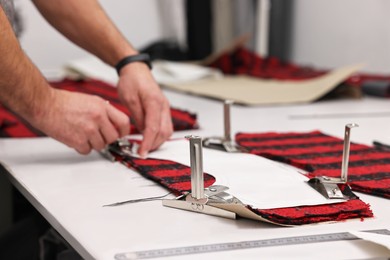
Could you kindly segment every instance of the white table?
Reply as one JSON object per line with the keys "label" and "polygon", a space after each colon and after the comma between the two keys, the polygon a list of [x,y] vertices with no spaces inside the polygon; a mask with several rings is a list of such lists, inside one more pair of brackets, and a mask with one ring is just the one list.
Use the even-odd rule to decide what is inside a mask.
{"label": "white table", "polygon": [[[132,204],[116,207],[101,207],[105,204],[135,198],[162,195],[166,190],[143,178],[131,170],[118,163],[112,163],[95,152],[87,156],[82,156],[61,144],[49,138],[37,138],[33,139],[0,139],[0,160],[8,166],[11,181],[76,250],[86,259],[113,259],[116,253],[204,244],[231,242],[349,231],[380,229],[390,229],[390,219],[389,200],[358,193],[362,200],[370,204],[376,217],[363,220],[352,220],[329,224],[323,224],[294,227],[281,227],[244,219],[232,220],[163,207],[160,201],[156,201]],[[358,123],[360,127],[352,130],[351,141],[368,144],[377,139],[390,144],[390,101],[381,99],[365,98],[361,100],[336,100],[304,105],[294,105],[274,107],[246,107],[234,106],[231,111],[232,119],[232,132],[301,131],[319,130],[334,136],[343,137],[345,124],[351,122]],[[390,251],[382,247],[363,240],[355,240],[251,249],[194,255],[181,256],[177,259],[241,259],[245,258],[262,259],[363,259],[390,255]],[[182,137],[190,133],[206,137],[223,134],[222,102],[165,91],[173,106],[197,113],[201,129],[193,131],[176,132],[173,137]]]}

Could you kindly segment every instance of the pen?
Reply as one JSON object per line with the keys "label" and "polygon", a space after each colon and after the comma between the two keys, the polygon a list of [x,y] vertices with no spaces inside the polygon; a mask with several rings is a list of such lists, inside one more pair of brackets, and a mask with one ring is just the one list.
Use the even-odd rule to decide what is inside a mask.
{"label": "pen", "polygon": [[390,151],[390,145],[382,143],[382,142],[377,141],[373,141],[373,145],[377,148]]}

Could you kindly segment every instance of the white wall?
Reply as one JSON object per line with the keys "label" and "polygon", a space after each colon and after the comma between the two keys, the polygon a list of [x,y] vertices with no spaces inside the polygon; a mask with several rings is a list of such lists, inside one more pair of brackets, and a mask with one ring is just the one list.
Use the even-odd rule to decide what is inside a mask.
{"label": "white wall", "polygon": [[[296,5],[294,15],[292,49],[292,60],[304,65],[312,65],[323,68],[331,68],[357,62],[364,62],[368,64],[365,70],[380,73],[390,73],[390,0],[294,0]],[[67,60],[86,56],[87,54],[69,42],[47,24],[36,10],[30,1],[22,0],[16,0],[24,18],[25,30],[20,43],[40,69],[53,69],[61,67]],[[160,16],[158,0],[130,0],[122,1],[100,0],[101,3],[129,40],[138,48],[163,37],[162,20]]]}
{"label": "white wall", "polygon": [[292,59],[302,64],[319,66],[323,68],[331,68],[357,62],[365,62],[367,64],[365,71],[384,73],[390,74],[390,0],[295,0],[295,5],[292,48]]}
{"label": "white wall", "polygon": [[[70,42],[50,26],[41,16],[34,6],[31,1],[20,0],[15,3],[21,13],[23,19],[24,29],[21,39],[21,44],[25,51],[39,68],[43,70],[60,68],[66,61],[86,56],[88,54]],[[124,34],[137,49],[162,37],[160,19],[159,13],[157,7],[157,0],[129,0],[123,1],[99,0],[111,18],[117,25]]]}

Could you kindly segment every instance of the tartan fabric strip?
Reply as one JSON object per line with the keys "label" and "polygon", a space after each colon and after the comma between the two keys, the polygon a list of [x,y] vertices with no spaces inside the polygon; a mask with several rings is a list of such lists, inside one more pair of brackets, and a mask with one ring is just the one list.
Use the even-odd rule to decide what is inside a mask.
{"label": "tartan fabric strip", "polygon": [[248,208],[250,209],[264,218],[277,223],[282,223],[286,225],[298,225],[318,223],[320,222],[339,221],[355,218],[361,218],[372,217],[373,214],[368,205],[359,199],[353,199],[343,203],[312,206],[305,206],[290,208],[271,209],[269,210],[256,209]]}
{"label": "tartan fabric strip", "polygon": [[[370,209],[369,205],[358,199],[354,199],[341,203],[324,205],[310,206],[304,206],[287,208],[271,209],[257,209],[247,206],[248,209],[267,220],[283,225],[297,225],[310,224],[331,221],[339,221],[354,218],[361,218],[372,217],[373,213]],[[178,195],[191,190],[191,168],[173,161],[149,158],[147,159],[142,159],[128,156],[124,157],[116,154],[116,159],[128,167],[135,170],[143,176],[156,182]],[[211,175],[206,173],[204,175],[205,187],[209,187],[215,182],[215,178]]]}
{"label": "tartan fabric strip", "polygon": [[[343,140],[338,138],[326,135],[318,131],[303,133],[238,133],[236,136],[237,143],[248,149],[250,153],[256,154],[270,159],[284,162],[305,170],[309,172],[308,177],[321,176],[337,177],[340,176],[343,147]],[[349,165],[348,172],[349,184],[354,191],[366,193],[390,199],[390,152],[376,148],[364,145],[352,143],[350,147]]]}
{"label": "tartan fabric strip", "polygon": [[[151,158],[143,159],[138,158],[129,156],[123,157],[119,155],[116,155],[116,160],[119,161],[128,167],[136,171],[146,178],[154,181],[165,187],[177,195],[183,194],[187,192],[191,191],[191,168],[181,164],[173,161],[156,159]],[[215,181],[214,177],[204,172],[204,187],[208,187],[212,185]]]}
{"label": "tartan fabric strip", "polygon": [[[127,108],[120,102],[116,89],[106,83],[96,80],[84,80],[76,81],[68,79],[57,82],[52,82],[51,85],[55,88],[76,92],[80,92],[99,96],[108,101],[119,110],[125,113],[131,117],[131,115]],[[24,120],[16,115],[6,108],[0,105],[0,137],[31,137],[44,136],[44,134],[33,127]],[[171,108],[172,121],[175,131],[193,129],[197,129],[198,127],[196,115],[192,113],[176,108]],[[131,133],[136,134],[140,132],[135,128],[134,124],[131,124]]]}
{"label": "tartan fabric strip", "polygon": [[0,137],[37,137],[44,136],[44,134],[38,130],[34,128],[27,122],[23,119],[11,111],[0,105]]}

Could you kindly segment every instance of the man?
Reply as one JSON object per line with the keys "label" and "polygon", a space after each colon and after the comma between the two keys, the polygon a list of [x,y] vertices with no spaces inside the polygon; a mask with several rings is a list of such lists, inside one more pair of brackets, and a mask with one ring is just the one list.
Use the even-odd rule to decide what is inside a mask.
{"label": "man", "polygon": [[[16,38],[9,20],[10,14],[10,0],[0,0],[3,8],[0,9],[0,102],[28,121],[33,126],[50,136],[77,150],[80,154],[88,154],[92,149],[100,150],[108,144],[125,135],[129,134],[129,121],[127,116],[99,97],[51,88],[39,71],[22,50]],[[49,23],[74,43],[95,55],[111,66],[115,66],[126,57],[137,55],[137,51],[130,45],[110,20],[96,0],[33,0],[33,2]],[[157,148],[171,136],[173,129],[170,114],[169,104],[151,75],[148,66],[141,61],[127,63],[119,69],[118,92],[122,102],[127,106],[131,113],[137,127],[143,134],[143,139],[138,152],[140,156],[146,157],[149,151]]]}
{"label": "man", "polygon": [[[22,117],[39,130],[73,148],[82,154],[88,154],[92,149],[100,150],[108,144],[129,133],[130,125],[128,117],[100,97],[55,89],[50,86],[39,71],[22,50],[14,33],[15,26],[12,0],[0,0],[0,103],[6,106]],[[112,66],[116,66],[119,72],[118,92],[121,100],[129,109],[138,129],[143,133],[143,139],[138,152],[140,156],[146,157],[148,152],[159,147],[173,133],[169,104],[151,75],[148,66],[143,62],[126,59],[139,53],[129,44],[109,19],[96,0],[33,0],[33,2],[45,18],[59,31],[72,41]],[[0,259],[35,259],[39,256],[56,254],[58,250],[57,239],[51,238],[47,223],[34,211],[30,216],[26,216],[0,237]],[[39,250],[38,239],[44,244],[54,243],[54,250],[50,247]],[[70,249],[62,252],[77,258],[81,258]],[[122,64],[119,69],[117,64]]]}

